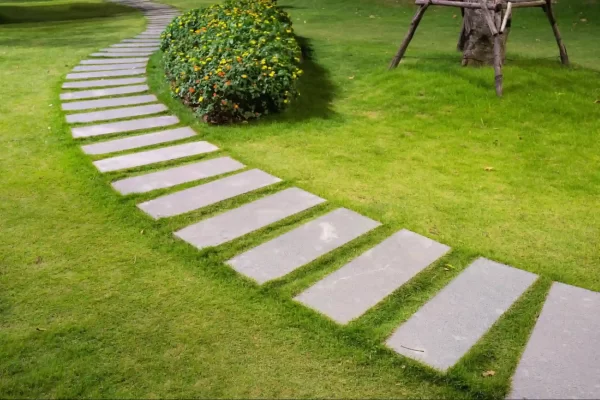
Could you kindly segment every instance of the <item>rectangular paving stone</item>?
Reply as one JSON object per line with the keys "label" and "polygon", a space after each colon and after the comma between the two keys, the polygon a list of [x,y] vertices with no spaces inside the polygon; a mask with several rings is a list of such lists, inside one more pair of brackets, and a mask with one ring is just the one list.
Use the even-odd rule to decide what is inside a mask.
{"label": "rectangular paving stone", "polygon": [[152,39],[126,39],[122,40],[122,43],[127,44],[149,44],[160,45],[160,40]]}
{"label": "rectangular paving stone", "polygon": [[146,82],[146,77],[134,77],[132,78],[110,79],[93,80],[81,81],[67,82],[63,83],[62,88],[68,89],[69,88],[81,88],[104,87],[117,86],[137,84]]}
{"label": "rectangular paving stone", "polygon": [[101,50],[102,52],[113,53],[136,53],[141,51],[144,52],[153,52],[156,50],[158,50],[158,46],[151,46],[153,47],[139,48],[122,48],[118,47],[114,48],[106,48]]}
{"label": "rectangular paving stone", "polygon": [[600,293],[560,283],[554,283],[548,295],[540,315],[513,378],[511,399],[600,399]]}
{"label": "rectangular paving stone", "polygon": [[159,47],[159,43],[160,42],[156,41],[153,43],[118,43],[111,46],[111,48],[125,48],[144,49],[150,48],[153,49],[158,49]]}
{"label": "rectangular paving stone", "polygon": [[119,139],[118,139],[82,146],[82,150],[87,154],[93,155],[104,154],[133,149],[174,141],[195,136],[196,132],[188,127],[184,127],[156,132]]}
{"label": "rectangular paving stone", "polygon": [[149,56],[153,54],[153,51],[138,51],[134,53],[120,53],[110,52],[96,53],[92,53],[91,56],[98,57],[116,58],[123,57],[144,56]]}
{"label": "rectangular paving stone", "polygon": [[235,270],[261,284],[284,276],[300,267],[349,242],[380,225],[380,223],[349,210],[340,208],[305,224],[270,241],[252,249],[226,262]]}
{"label": "rectangular paving stone", "polygon": [[138,207],[155,219],[174,216],[182,214],[217,203],[224,200],[268,186],[281,181],[282,180],[257,169],[247,171],[198,186],[160,197],[138,205]]}
{"label": "rectangular paving stone", "polygon": [[345,324],[360,316],[392,293],[424,269],[449,251],[449,247],[407,230],[401,230],[328,276],[296,297],[295,300],[326,315],[338,323]]}
{"label": "rectangular paving stone", "polygon": [[81,110],[101,108],[114,107],[128,105],[132,105],[156,102],[158,99],[153,95],[141,95],[135,96],[120,97],[107,99],[91,100],[71,102],[62,104],[62,109],[71,111],[76,110]]}
{"label": "rectangular paving stone", "polygon": [[211,177],[238,170],[245,166],[229,157],[223,157],[210,160],[198,162],[129,178],[113,182],[112,185],[118,192],[124,195],[134,193],[143,193],[158,189],[171,187],[181,184]]}
{"label": "rectangular paving stone", "polygon": [[102,172],[107,172],[138,167],[171,160],[217,151],[219,148],[205,141],[199,141],[155,149],[99,160],[92,163]]}
{"label": "rectangular paving stone", "polygon": [[128,63],[124,64],[112,64],[90,65],[80,65],[73,68],[73,71],[78,72],[101,71],[118,70],[129,69],[146,68],[147,63]]}
{"label": "rectangular paving stone", "polygon": [[136,69],[115,70],[107,71],[81,72],[71,73],[66,75],[66,79],[71,80],[85,79],[98,78],[102,78],[124,76],[129,76],[140,75],[145,74],[146,71],[145,68],[138,68]]}
{"label": "rectangular paving stone", "polygon": [[458,362],[468,351],[495,323],[538,277],[534,274],[485,259],[480,257],[468,267],[456,278],[395,331],[386,343],[391,348],[401,354],[419,361],[443,372]]}
{"label": "rectangular paving stone", "polygon": [[60,93],[60,100],[74,100],[112,96],[145,92],[149,90],[148,85],[135,85],[131,86],[125,86],[106,89],[102,89],[86,90],[70,92]]}
{"label": "rectangular paving stone", "polygon": [[80,64],[85,65],[97,65],[114,64],[135,63],[140,62],[147,63],[149,59],[148,57],[133,57],[131,58],[109,59],[89,59],[80,61]]}
{"label": "rectangular paving stone", "polygon": [[146,118],[132,120],[109,123],[73,128],[71,130],[74,138],[91,137],[119,133],[156,128],[172,125],[179,123],[179,119],[174,116],[160,116],[156,117]]}
{"label": "rectangular paving stone", "polygon": [[230,241],[267,226],[285,218],[311,208],[324,202],[324,199],[297,188],[289,188],[277,193],[192,225],[176,232],[175,235],[199,249],[219,245]]}
{"label": "rectangular paving stone", "polygon": [[129,107],[84,113],[70,114],[66,116],[67,123],[84,123],[109,120],[114,119],[128,118],[132,117],[148,115],[163,112],[169,110],[164,104],[152,104],[149,105]]}

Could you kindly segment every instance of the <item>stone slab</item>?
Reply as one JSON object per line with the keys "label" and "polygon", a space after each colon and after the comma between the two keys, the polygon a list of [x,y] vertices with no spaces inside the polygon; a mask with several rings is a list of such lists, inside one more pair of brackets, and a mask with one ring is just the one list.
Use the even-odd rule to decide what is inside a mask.
{"label": "stone slab", "polygon": [[216,151],[219,148],[205,141],[200,141],[155,149],[99,160],[92,163],[102,172],[108,172],[132,168],[173,160]]}
{"label": "stone slab", "polygon": [[338,323],[345,324],[360,316],[392,293],[449,251],[449,247],[407,230],[401,230],[317,283],[294,299],[326,315]]}
{"label": "stone slab", "polygon": [[179,119],[174,116],[159,116],[157,117],[145,118],[132,120],[109,123],[73,128],[71,129],[73,137],[77,138],[88,137],[92,137],[118,133],[130,132],[135,131],[163,127],[179,123]]}
{"label": "stone slab", "polygon": [[158,99],[153,95],[141,95],[137,96],[132,96],[112,98],[108,99],[90,100],[62,103],[62,109],[70,111],[102,108],[141,104],[156,102]]}
{"label": "stone slab", "polygon": [[140,135],[120,139],[116,139],[88,145],[82,146],[82,150],[87,154],[94,155],[104,154],[133,149],[179,140],[195,136],[197,133],[188,127],[183,127]]}
{"label": "stone slab", "polygon": [[181,191],[139,204],[138,207],[155,219],[175,216],[214,204],[230,198],[262,188],[280,182],[281,180],[258,169],[254,169]]}
{"label": "stone slab", "polygon": [[92,53],[91,56],[98,57],[116,58],[123,57],[145,56],[149,56],[153,54],[153,52],[151,51],[137,51],[139,52],[131,53],[116,53],[114,52]]}
{"label": "stone slab", "polygon": [[80,61],[80,64],[85,65],[97,65],[112,64],[135,63],[140,62],[147,63],[149,59],[148,57],[133,57],[131,58],[109,59],[89,59]]}
{"label": "stone slab", "polygon": [[106,48],[101,50],[101,52],[112,53],[137,53],[141,51],[142,52],[153,52],[157,50],[158,50],[158,46],[151,46],[153,47],[145,48],[122,48],[118,47],[114,48]]}
{"label": "stone slab", "polygon": [[137,69],[116,70],[108,71],[80,72],[72,73],[66,75],[66,79],[71,80],[85,79],[98,78],[103,78],[125,76],[143,75],[146,71],[145,68],[139,68]]}
{"label": "stone slab", "polygon": [[92,98],[96,98],[129,94],[140,93],[148,91],[149,89],[148,85],[134,85],[132,86],[124,86],[112,88],[104,89],[85,90],[79,91],[60,93],[60,100],[76,100]]}
{"label": "stone slab", "polygon": [[71,114],[67,115],[66,119],[68,123],[85,123],[135,117],[159,113],[169,110],[164,104],[152,104],[148,105],[128,107],[83,113]]}
{"label": "stone slab", "polygon": [[122,43],[127,44],[151,44],[160,45],[160,40],[152,39],[126,39],[122,40]]}
{"label": "stone slab", "polygon": [[534,274],[485,259],[480,257],[468,267],[456,278],[395,331],[386,343],[391,348],[401,354],[419,361],[444,372],[458,362],[526,290],[538,278]]}
{"label": "stone slab", "polygon": [[80,65],[73,68],[73,71],[78,72],[102,71],[117,70],[132,69],[145,68],[148,63],[127,63],[123,64],[112,64],[90,65]]}
{"label": "stone slab", "polygon": [[153,190],[172,187],[181,184],[211,177],[238,170],[244,167],[244,165],[228,157],[224,157],[198,162],[138,176],[132,177],[117,181],[112,183],[112,186],[120,193],[124,195],[134,193],[145,193]]}
{"label": "stone slab", "polygon": [[508,398],[515,399],[600,399],[600,293],[560,283],[554,283],[548,295],[540,316],[536,324],[513,378],[512,392]]}
{"label": "stone slab", "polygon": [[154,49],[158,49],[159,47],[159,42],[155,41],[154,43],[118,43],[111,46],[111,48],[124,48],[143,49],[148,49],[146,48]]}
{"label": "stone slab", "polygon": [[252,249],[226,262],[235,270],[261,284],[284,276],[302,266],[349,242],[380,225],[380,223],[349,210],[340,208],[305,224],[270,241]]}
{"label": "stone slab", "polygon": [[175,233],[175,235],[199,249],[220,245],[272,224],[280,220],[325,202],[322,198],[297,188],[290,188],[266,197],[187,227]]}
{"label": "stone slab", "polygon": [[63,83],[62,88],[68,89],[71,88],[83,88],[104,87],[119,86],[137,84],[146,82],[146,77],[136,77],[132,78],[110,79],[81,81],[67,82]]}

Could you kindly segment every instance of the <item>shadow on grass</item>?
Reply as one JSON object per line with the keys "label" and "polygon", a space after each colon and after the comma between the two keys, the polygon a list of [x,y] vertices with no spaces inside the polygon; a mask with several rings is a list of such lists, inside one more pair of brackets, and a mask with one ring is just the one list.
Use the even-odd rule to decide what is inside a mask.
{"label": "shadow on grass", "polygon": [[135,9],[110,3],[73,3],[69,4],[61,4],[32,6],[20,5],[0,6],[0,24],[12,24],[27,23],[50,22],[112,17],[124,14],[137,13]]}

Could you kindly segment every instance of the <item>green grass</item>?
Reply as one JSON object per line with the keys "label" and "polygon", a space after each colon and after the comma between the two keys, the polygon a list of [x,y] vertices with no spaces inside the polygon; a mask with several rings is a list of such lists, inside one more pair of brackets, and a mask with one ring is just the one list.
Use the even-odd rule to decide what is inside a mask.
{"label": "green grass", "polygon": [[[509,380],[552,279],[600,291],[599,256],[599,146],[598,63],[600,51],[595,44],[600,12],[583,1],[559,2],[559,18],[570,54],[578,67],[566,70],[556,64],[557,50],[543,14],[519,10],[511,35],[505,99],[495,99],[490,71],[458,68],[459,55],[452,51],[459,27],[450,9],[428,13],[402,68],[389,74],[384,70],[414,10],[406,4],[390,0],[285,0],[299,33],[313,50],[302,81],[302,98],[284,115],[243,126],[209,127],[195,122],[190,112],[168,97],[159,67],[160,56],[153,57],[151,83],[160,97],[203,136],[252,168],[256,166],[285,179],[283,184],[165,221],[151,221],[134,205],[157,194],[121,197],[109,188],[110,180],[164,167],[167,163],[123,173],[99,174],[71,137],[57,97],[63,77],[87,54],[140,32],[145,24],[140,14],[110,3],[62,1],[0,3],[0,50],[0,188],[0,397],[405,397],[502,398],[508,389]],[[539,273],[542,277],[449,374],[443,375],[393,353],[380,344],[392,331],[479,255]],[[290,300],[292,296],[403,226],[452,246],[452,252],[358,320],[343,328]],[[235,274],[222,261],[338,206],[348,207],[385,223],[381,228],[279,280],[259,287]],[[173,238],[171,231],[293,184],[331,200],[326,204],[218,248],[199,251]],[[182,9],[197,6],[204,2],[169,0]],[[481,371],[497,370],[495,377],[482,378]]]}

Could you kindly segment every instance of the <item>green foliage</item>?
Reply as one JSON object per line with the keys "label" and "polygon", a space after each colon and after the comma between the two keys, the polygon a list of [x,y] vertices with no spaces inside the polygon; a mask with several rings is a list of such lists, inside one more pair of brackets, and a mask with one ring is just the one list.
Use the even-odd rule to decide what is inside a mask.
{"label": "green foliage", "polygon": [[175,19],[162,34],[161,48],[164,53],[164,61],[166,76],[170,83],[173,95],[182,99],[184,103],[195,109],[198,116],[208,122],[221,123],[251,119],[282,110],[299,94],[296,87],[296,80],[303,73],[297,65],[300,61],[300,48],[293,34],[292,25],[288,14],[279,9],[272,0],[229,0],[224,3],[190,11]]}

